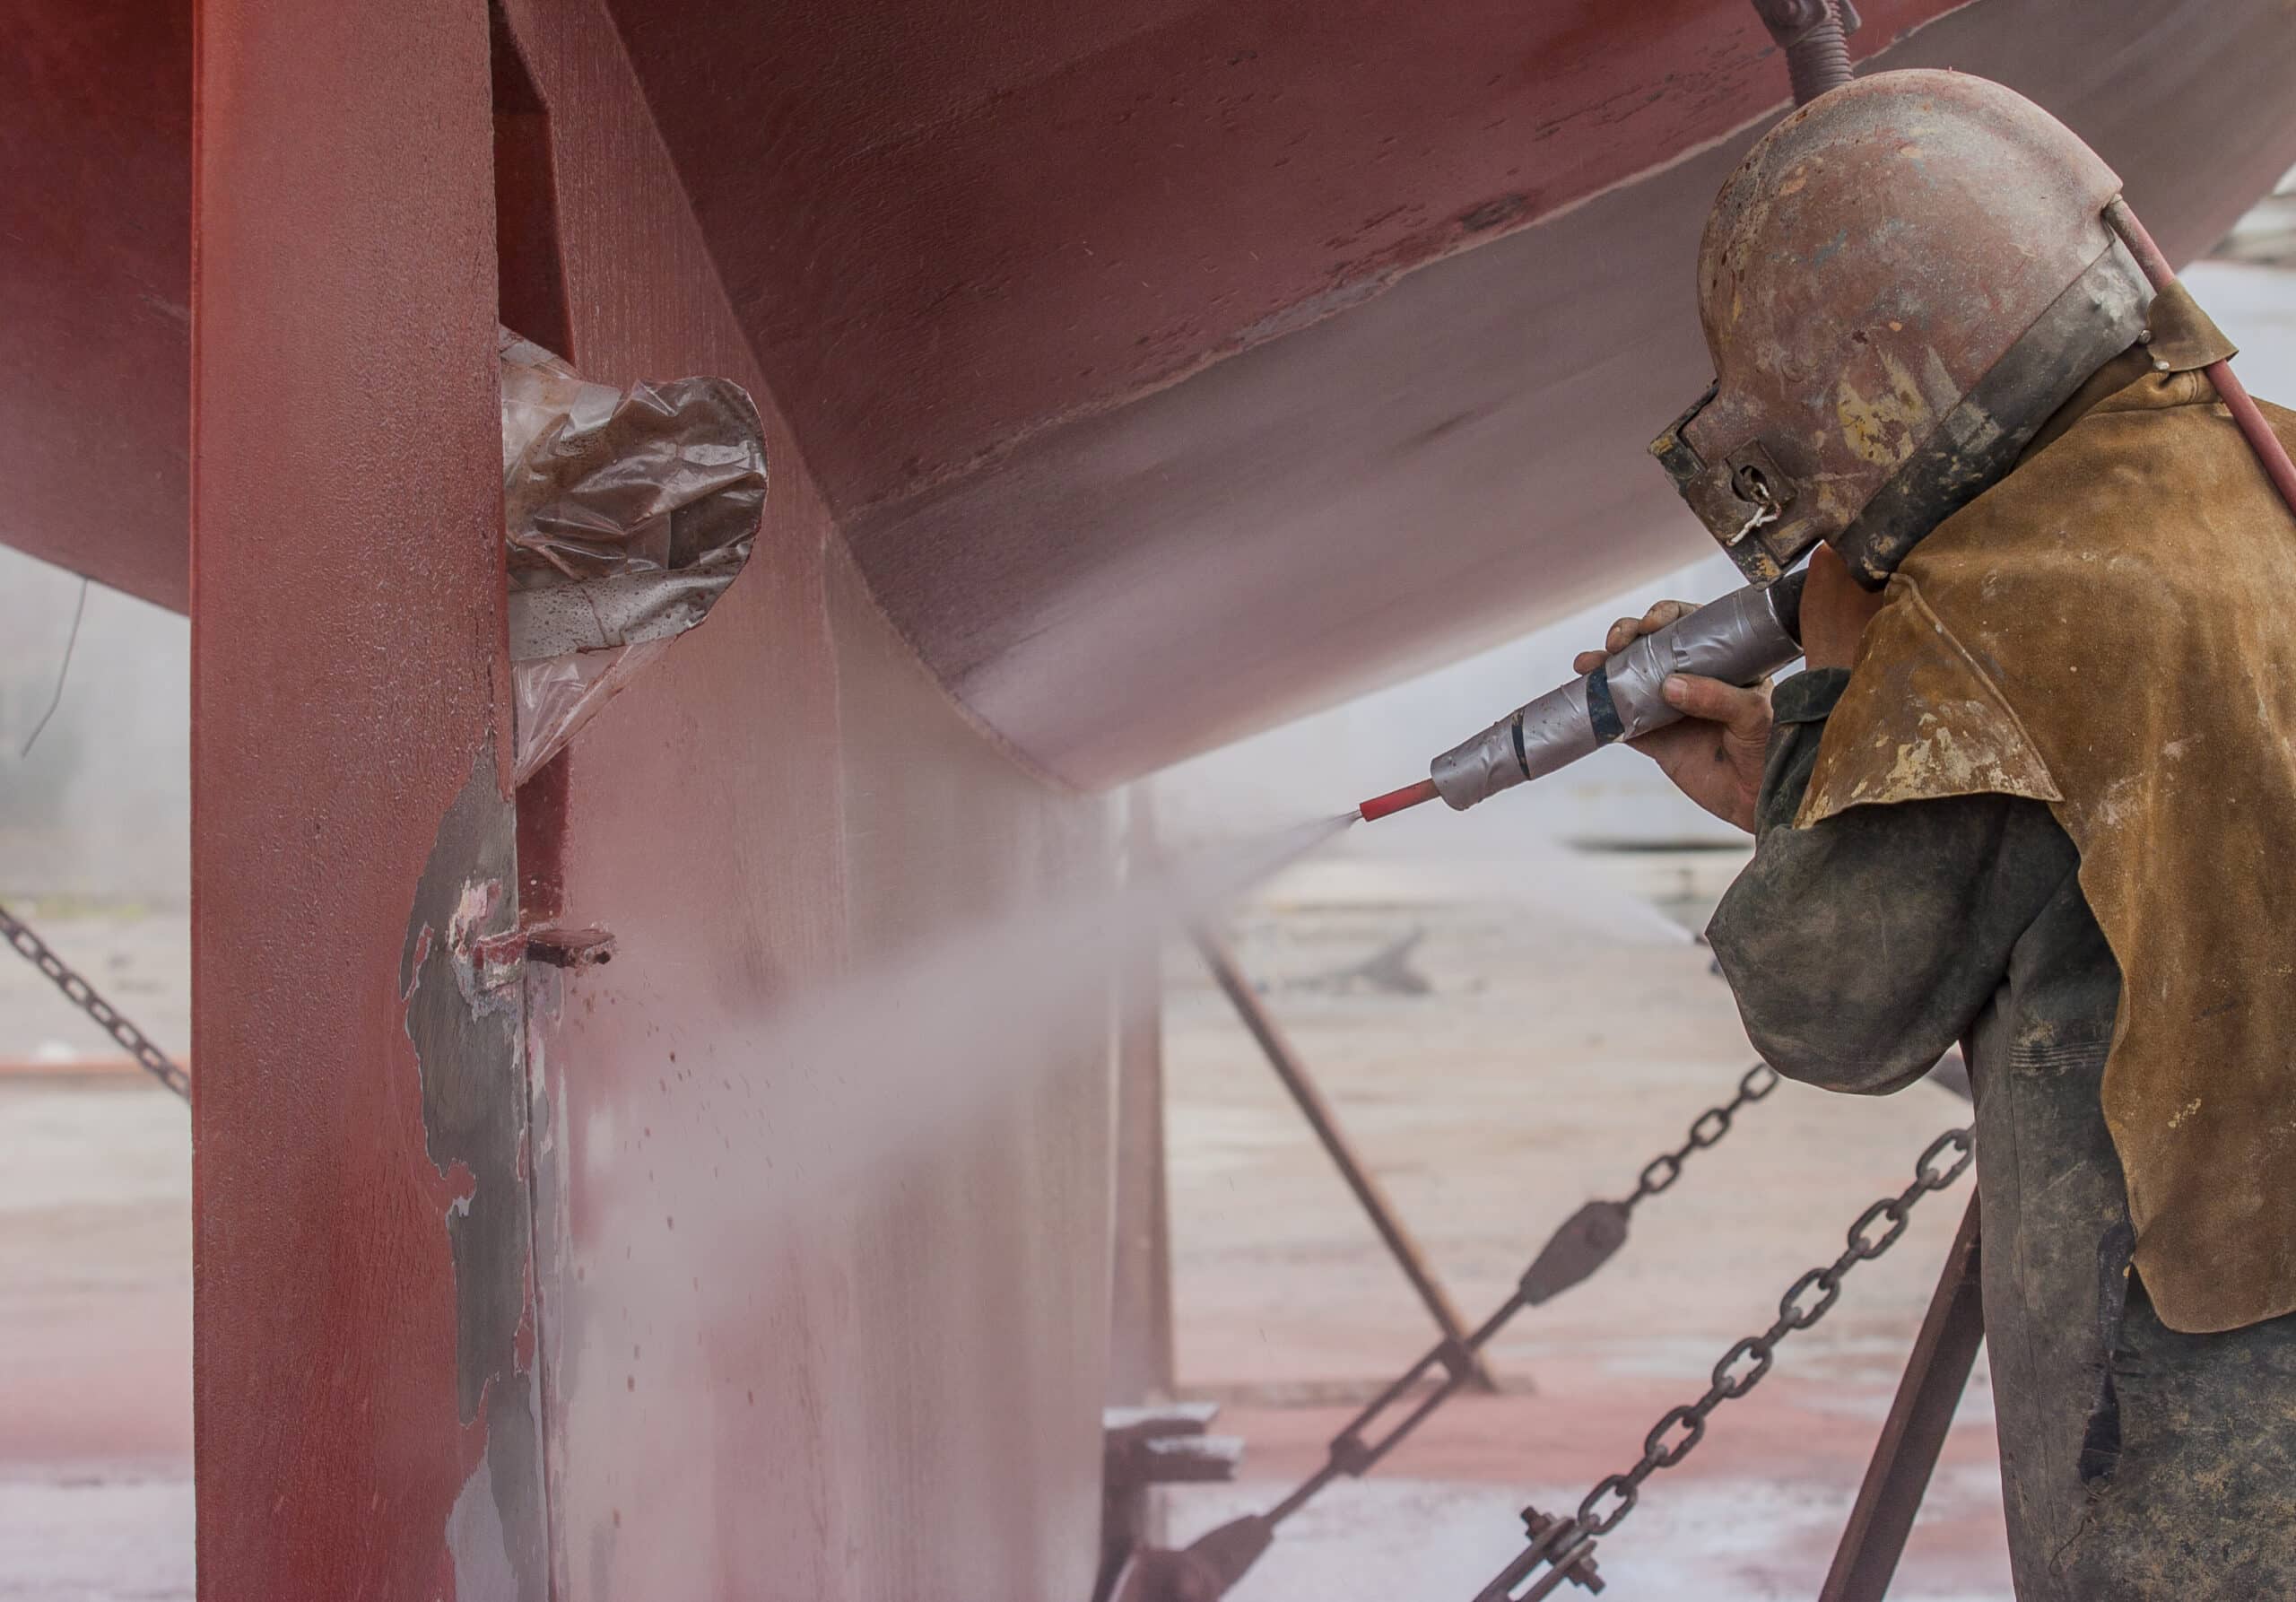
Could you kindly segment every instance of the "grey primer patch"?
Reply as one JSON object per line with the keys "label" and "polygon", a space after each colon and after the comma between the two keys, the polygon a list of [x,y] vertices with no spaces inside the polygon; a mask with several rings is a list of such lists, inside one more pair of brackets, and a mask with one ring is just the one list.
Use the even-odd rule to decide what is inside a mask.
{"label": "grey primer patch", "polygon": [[450,1512],[448,1526],[448,1545],[453,1559],[457,1598],[489,1598],[524,1595],[512,1569],[507,1536],[491,1488],[491,1466],[483,1463],[469,1476]]}
{"label": "grey primer patch", "polygon": [[[444,1216],[455,1275],[458,1415],[465,1426],[487,1417],[486,1487],[465,1484],[447,1533],[458,1576],[472,1563],[465,1596],[544,1602],[547,1592],[546,1519],[534,1375],[517,1371],[515,1345],[526,1302],[532,1236],[529,1198],[518,1163],[528,1114],[522,1067],[518,970],[490,973],[475,949],[480,939],[513,933],[517,926],[514,806],[499,795],[491,743],[475,757],[470,777],[440,823],[407,922],[399,977],[406,1031],[420,1066],[426,1152],[442,1176],[466,1170],[472,1191]],[[506,1561],[516,1592],[494,1578]]]}

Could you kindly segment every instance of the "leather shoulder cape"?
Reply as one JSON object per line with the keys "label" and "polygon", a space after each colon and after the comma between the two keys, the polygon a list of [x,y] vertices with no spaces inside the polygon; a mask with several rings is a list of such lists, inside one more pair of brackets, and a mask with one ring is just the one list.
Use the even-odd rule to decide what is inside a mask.
{"label": "leather shoulder cape", "polygon": [[[2101,1093],[2138,1232],[2135,1265],[2163,1321],[2187,1333],[2232,1329],[2296,1310],[2296,518],[2283,505],[2199,367],[2231,349],[2196,308],[2162,297],[2151,344],[2109,366],[2052,423],[2021,466],[1925,538],[1894,577],[1824,734],[1796,827],[1857,805],[1985,792],[2044,801],[2080,849],[2082,889],[2122,970],[2123,988]],[[2275,431],[2296,446],[2296,413],[2265,407]]]}

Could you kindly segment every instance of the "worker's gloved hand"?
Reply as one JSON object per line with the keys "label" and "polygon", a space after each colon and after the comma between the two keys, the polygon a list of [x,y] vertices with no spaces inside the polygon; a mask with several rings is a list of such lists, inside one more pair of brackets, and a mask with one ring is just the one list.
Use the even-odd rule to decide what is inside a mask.
{"label": "worker's gloved hand", "polygon": [[[1771,720],[1769,683],[1744,689],[1710,678],[1677,675],[1662,686],[1666,701],[1685,715],[1683,720],[1628,743],[1651,757],[1684,794],[1712,814],[1752,832]],[[1800,606],[1800,632],[1807,667],[1852,667],[1864,629],[1884,604],[1884,597],[1860,587],[1831,548],[1822,544],[1813,554]],[[1579,653],[1572,664],[1576,672],[1588,673],[1641,636],[1657,631],[1698,608],[1692,604],[1670,600],[1657,603],[1639,618],[1621,618],[1609,630],[1603,650]]]}
{"label": "worker's gloved hand", "polygon": [[[1707,677],[1674,675],[1662,687],[1667,701],[1685,715],[1683,720],[1628,742],[1655,761],[1678,788],[1708,812],[1752,833],[1771,718],[1769,682],[1745,689]],[[1573,662],[1574,672],[1588,673],[1640,636],[1657,631],[1695,610],[1695,604],[1668,600],[1656,604],[1639,618],[1621,618],[1609,628],[1604,649],[1579,653]]]}

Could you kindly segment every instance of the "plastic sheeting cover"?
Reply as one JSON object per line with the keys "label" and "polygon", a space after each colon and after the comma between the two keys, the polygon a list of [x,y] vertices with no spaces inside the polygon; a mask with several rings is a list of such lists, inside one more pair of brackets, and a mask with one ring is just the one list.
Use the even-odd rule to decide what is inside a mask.
{"label": "plastic sheeting cover", "polygon": [[521,782],[552,757],[604,704],[662,653],[668,640],[700,623],[749,558],[761,518],[767,477],[761,418],[747,393],[728,379],[695,378],[619,390],[581,379],[562,359],[504,328],[500,348],[509,631],[517,715],[517,777]]}

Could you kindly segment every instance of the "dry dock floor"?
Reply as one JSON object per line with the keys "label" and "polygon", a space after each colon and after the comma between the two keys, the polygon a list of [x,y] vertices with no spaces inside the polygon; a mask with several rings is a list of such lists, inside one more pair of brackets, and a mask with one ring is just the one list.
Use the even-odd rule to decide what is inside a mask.
{"label": "dry dock floor", "polygon": [[[1335,857],[1292,870],[1233,915],[1239,953],[1467,1316],[1495,1307],[1548,1232],[1587,1197],[1624,1195],[1640,1167],[1729,1091],[1750,1058],[1726,992],[1682,928],[1731,871],[1728,857],[1631,855],[1471,863]],[[1464,1602],[1516,1548],[1521,1504],[1567,1509],[1602,1475],[1631,1463],[1657,1416],[1701,1391],[1715,1356],[1768,1321],[1787,1283],[1838,1251],[1845,1225],[1867,1201],[1900,1188],[1923,1143],[1960,1119],[1958,1104],[1932,1086],[1866,1101],[1785,1085],[1637,1215],[1630,1243],[1595,1280],[1517,1320],[1492,1350],[1502,1394],[1457,1397],[1364,1483],[1341,1483],[1295,1520],[1236,1594],[1239,1602]],[[0,1073],[0,1600],[139,1602],[191,1597],[189,1154],[186,1110],[135,1079],[97,1072]],[[1229,1009],[1184,947],[1168,956],[1167,1054],[1178,1371],[1182,1390],[1224,1400],[1221,1426],[1249,1441],[1242,1482],[1170,1493],[1164,1513],[1176,1540],[1273,1500],[1311,1467],[1356,1404],[1429,1344],[1427,1319]],[[1813,1597],[1966,1190],[1926,1203],[1897,1250],[1856,1270],[1831,1315],[1781,1348],[1776,1371],[1744,1400],[1726,1405],[1685,1464],[1658,1475],[1600,1556],[1611,1598],[1723,1601]],[[1897,1602],[1987,1602],[2009,1597],[1987,1395],[1980,1368],[1900,1578]],[[83,915],[39,925],[172,1049],[187,1043],[187,948],[180,914]],[[0,966],[0,1059],[104,1054],[102,1040],[13,957]]]}
{"label": "dry dock floor", "polygon": [[[1276,880],[1231,920],[1240,957],[1471,1324],[1500,1303],[1551,1230],[1587,1198],[1624,1197],[1649,1157],[1679,1145],[1700,1110],[1726,1097],[1752,1058],[1726,989],[1687,935],[1736,867],[1734,853],[1624,854],[1485,861],[1320,859]],[[1771,1320],[1779,1293],[1805,1269],[1832,1259],[1860,1208],[1902,1186],[1926,1142],[1964,1119],[1965,1105],[1927,1084],[1885,1099],[1848,1098],[1787,1084],[1740,1116],[1726,1138],[1686,1160],[1680,1181],[1638,1210],[1628,1243],[1596,1276],[1544,1307],[1520,1313],[1492,1348],[1500,1395],[1457,1397],[1362,1482],[1342,1481],[1293,1520],[1236,1593],[1236,1602],[1466,1602],[1520,1546],[1520,1507],[1568,1511],[1600,1477],[1631,1466],[1659,1415],[1703,1393],[1716,1357]],[[1219,1427],[1248,1441],[1243,1483],[1170,1492],[1168,1536],[1178,1543],[1238,1512],[1267,1506],[1311,1468],[1362,1399],[1429,1346],[1432,1326],[1222,998],[1184,949],[1167,960],[1167,1081],[1178,1379],[1182,1392],[1225,1399]],[[1924,1204],[1892,1252],[1854,1271],[1828,1317],[1782,1344],[1771,1375],[1713,1416],[1704,1441],[1680,1467],[1659,1472],[1599,1555],[1611,1598],[1724,1601],[1814,1597],[1968,1193],[1966,1181]],[[1992,1602],[2010,1597],[1988,1389],[1981,1361],[1893,1590],[1893,1602]],[[1372,978],[1342,976],[1386,952]]]}

